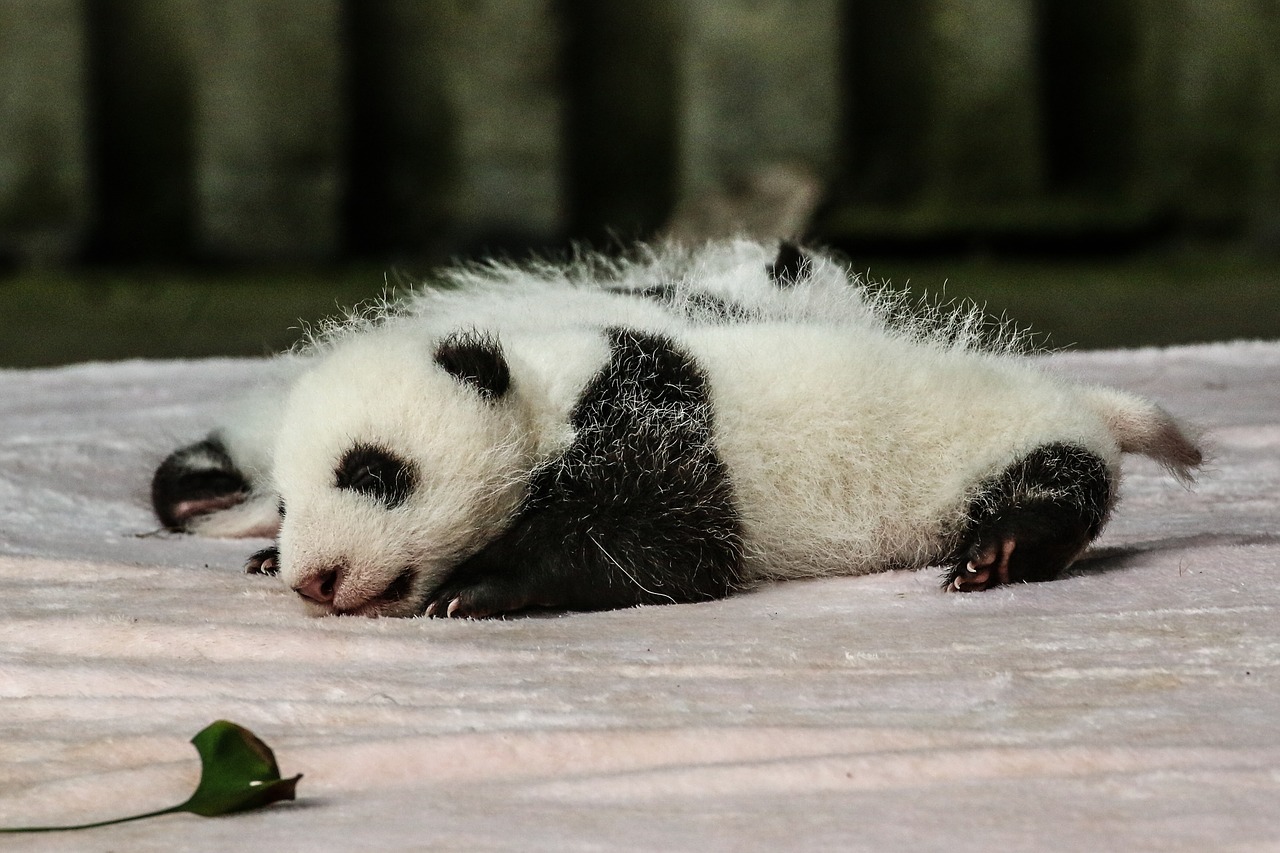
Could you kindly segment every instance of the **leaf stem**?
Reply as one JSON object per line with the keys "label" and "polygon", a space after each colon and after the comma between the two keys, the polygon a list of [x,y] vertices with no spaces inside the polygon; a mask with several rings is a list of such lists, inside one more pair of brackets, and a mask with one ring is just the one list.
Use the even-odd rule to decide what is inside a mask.
{"label": "leaf stem", "polygon": [[183,811],[186,803],[160,810],[132,816],[76,825],[62,826],[29,827],[9,828],[0,828],[0,833],[29,833],[66,831],[86,829],[133,821]]}

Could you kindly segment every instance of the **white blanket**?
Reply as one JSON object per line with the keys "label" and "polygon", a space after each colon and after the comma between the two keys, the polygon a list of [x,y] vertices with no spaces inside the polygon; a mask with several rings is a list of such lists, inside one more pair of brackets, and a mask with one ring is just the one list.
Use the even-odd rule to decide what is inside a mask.
{"label": "white blanket", "polygon": [[1061,581],[957,596],[940,593],[936,570],[786,584],[715,603],[500,621],[310,619],[275,579],[243,575],[242,558],[264,544],[154,535],[146,494],[151,469],[173,445],[200,437],[229,395],[248,387],[262,362],[129,363],[0,373],[0,825],[83,821],[166,807],[188,797],[200,772],[189,737],[215,718],[241,722],[273,746],[284,774],[304,773],[297,801],[226,819],[176,815],[83,833],[0,837],[0,849],[169,851],[182,849],[845,850],[1278,850],[1280,842],[1280,343],[1056,355],[1051,369],[1145,393],[1208,429],[1215,455],[1195,492],[1185,491],[1146,460],[1127,460],[1121,508],[1087,559]]}

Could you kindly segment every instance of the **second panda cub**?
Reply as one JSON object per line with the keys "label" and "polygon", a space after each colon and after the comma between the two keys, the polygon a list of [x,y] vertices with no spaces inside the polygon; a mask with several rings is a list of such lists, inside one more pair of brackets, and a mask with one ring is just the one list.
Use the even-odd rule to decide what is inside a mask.
{"label": "second panda cub", "polygon": [[714,599],[767,580],[942,565],[947,587],[958,590],[1054,578],[1099,533],[1117,497],[1121,453],[1153,456],[1184,479],[1201,460],[1197,446],[1164,411],[1139,397],[1054,380],[1021,358],[871,325],[765,320],[654,331],[622,327],[497,336],[466,327],[438,337],[395,326],[363,332],[326,353],[294,384],[280,421],[272,471],[283,513],[277,545],[251,560],[251,570],[278,571],[316,614],[488,616],[537,607],[583,610]]}

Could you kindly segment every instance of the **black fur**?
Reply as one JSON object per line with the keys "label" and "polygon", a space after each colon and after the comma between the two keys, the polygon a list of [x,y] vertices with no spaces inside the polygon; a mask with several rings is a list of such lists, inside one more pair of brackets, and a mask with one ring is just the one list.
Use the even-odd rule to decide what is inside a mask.
{"label": "black fur", "polygon": [[782,241],[778,253],[774,261],[766,267],[772,281],[780,288],[786,288],[794,285],[806,275],[810,261],[798,245],[789,241]]}
{"label": "black fur", "polygon": [[277,575],[279,571],[279,555],[278,546],[273,545],[255,552],[247,560],[245,566],[245,572],[249,574]]}
{"label": "black fur", "polygon": [[943,562],[948,568],[943,586],[949,586],[964,573],[969,562],[999,540],[1012,538],[1015,544],[1009,560],[1009,583],[1054,580],[1102,530],[1113,502],[1114,489],[1104,461],[1094,454],[1073,444],[1055,443],[1038,448],[996,476],[981,484],[970,501],[968,519],[958,547]]}
{"label": "black fur", "polygon": [[498,399],[506,393],[510,385],[510,371],[498,340],[492,336],[471,331],[454,333],[439,344],[434,355],[435,361],[452,376],[475,389],[488,399]]}
{"label": "black fur", "polygon": [[245,475],[236,468],[223,442],[214,434],[203,440],[176,450],[163,461],[154,473],[151,486],[152,506],[163,527],[177,531],[184,530],[189,522],[197,516],[243,502],[248,497],[251,487]]}
{"label": "black fur", "polygon": [[530,483],[524,507],[513,525],[495,541],[462,564],[429,601],[436,615],[444,615],[451,601],[459,599],[455,615],[484,616],[533,607],[584,610],[717,599],[740,587],[743,546],[740,521],[726,467],[714,448],[707,382],[694,361],[663,336],[613,328],[610,361],[588,385],[570,416],[577,436],[562,457],[538,470]]}
{"label": "black fur", "polygon": [[354,445],[344,454],[335,471],[334,486],[339,489],[351,491],[374,498],[390,510],[403,504],[413,492],[418,481],[417,469],[413,463],[402,459],[381,448],[362,443]]}

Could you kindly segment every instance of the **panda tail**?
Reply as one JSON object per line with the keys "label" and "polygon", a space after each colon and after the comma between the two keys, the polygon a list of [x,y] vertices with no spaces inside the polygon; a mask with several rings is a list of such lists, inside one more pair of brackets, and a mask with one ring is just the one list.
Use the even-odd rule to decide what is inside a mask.
{"label": "panda tail", "polygon": [[1114,389],[1097,387],[1088,390],[1089,405],[1102,417],[1122,452],[1144,455],[1158,462],[1187,487],[1194,482],[1195,471],[1202,465],[1205,456],[1200,432],[1180,422],[1159,406],[1141,397]]}

